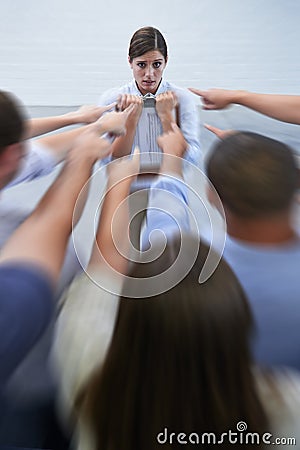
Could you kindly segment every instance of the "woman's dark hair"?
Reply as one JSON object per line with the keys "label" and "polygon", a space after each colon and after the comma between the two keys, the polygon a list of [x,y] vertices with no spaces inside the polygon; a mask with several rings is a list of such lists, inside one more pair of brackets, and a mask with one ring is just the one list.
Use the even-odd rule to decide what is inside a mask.
{"label": "woman's dark hair", "polygon": [[129,49],[128,53],[130,62],[135,58],[140,56],[150,51],[159,50],[164,57],[167,61],[168,54],[166,41],[161,33],[158,29],[151,27],[143,27],[138,30],[134,33],[132,37],[129,45]]}
{"label": "woman's dark hair", "polygon": [[23,114],[21,107],[19,103],[15,97],[11,94],[4,91],[0,91],[0,152],[5,149],[9,145],[17,143],[21,140],[24,133],[25,125]]}
{"label": "woman's dark hair", "polygon": [[[217,438],[230,430],[237,432],[237,423],[242,420],[247,423],[249,432],[264,433],[268,427],[268,422],[256,390],[255,378],[252,372],[252,360],[249,349],[249,336],[252,329],[252,317],[242,288],[226,262],[222,259],[213,274],[205,283],[199,284],[198,279],[207,257],[208,247],[201,243],[197,258],[190,271],[182,281],[171,289],[153,297],[136,299],[121,296],[119,311],[112,341],[103,368],[94,375],[87,387],[83,408],[83,416],[95,434],[97,450],[158,449],[162,447],[156,437],[166,428],[171,432],[188,434],[215,433]],[[177,257],[181,244],[177,238],[168,243],[162,255],[153,263],[135,263],[129,275],[137,278],[154,276],[172,265]],[[182,236],[191,246],[200,245],[196,237]],[[174,438],[173,445],[165,444],[166,448],[183,448]],[[228,442],[225,437],[223,447],[228,448]],[[252,448],[260,448],[259,444]]]}

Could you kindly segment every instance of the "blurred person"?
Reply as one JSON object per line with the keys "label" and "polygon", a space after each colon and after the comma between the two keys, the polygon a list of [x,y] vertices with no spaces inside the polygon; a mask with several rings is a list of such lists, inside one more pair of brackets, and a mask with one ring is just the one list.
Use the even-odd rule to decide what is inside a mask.
{"label": "blurred person", "polygon": [[[300,370],[299,331],[298,325],[300,320],[299,293],[300,287],[297,267],[300,260],[300,245],[299,230],[295,224],[293,218],[298,185],[298,172],[296,162],[291,149],[278,141],[251,132],[236,132],[213,146],[206,161],[206,174],[213,187],[208,185],[208,199],[218,209],[221,201],[225,214],[227,233],[223,255],[237,276],[247,295],[254,315],[257,331],[252,343],[255,360],[267,366],[287,366]],[[179,184],[170,181],[163,188],[179,198],[183,203],[188,204],[186,189]],[[141,239],[147,243],[147,235],[156,228],[155,212],[147,214],[147,234]],[[157,193],[153,190],[150,194],[149,202],[150,208],[159,201],[156,198]],[[168,204],[161,202],[161,209],[165,208],[174,215],[178,212]],[[201,236],[209,243],[212,238],[206,230],[202,229]],[[186,219],[184,215],[176,220],[185,223]],[[163,221],[171,223],[165,213]]]}
{"label": "blurred person", "polygon": [[[90,176],[92,168],[97,159],[108,155],[110,147],[108,141],[99,139],[96,133],[89,132],[72,150],[68,155],[66,163],[61,173],[42,199],[34,211],[12,236],[3,248],[0,256],[1,324],[2,339],[1,344],[1,366],[0,370],[1,392],[5,391],[5,385],[16,368],[40,336],[52,317],[54,309],[53,294],[63,260],[67,241],[71,232],[73,209],[79,193]],[[1,401],[2,407],[1,422],[5,417],[5,405]],[[1,441],[1,445],[12,443]]]}
{"label": "blurred person", "polygon": [[[97,241],[87,273],[78,278],[69,290],[58,322],[54,356],[61,381],[62,402],[65,414],[75,422],[77,448],[86,450],[143,448],[152,450],[164,444],[169,448],[181,448],[183,443],[189,448],[197,443],[201,445],[202,433],[215,433],[216,440],[223,439],[223,449],[230,445],[222,434],[235,429],[240,419],[246,423],[247,431],[262,434],[272,432],[274,436],[292,436],[297,438],[299,425],[298,410],[300,405],[299,380],[296,375],[262,371],[253,364],[249,344],[253,326],[251,312],[243,290],[232,271],[223,258],[211,277],[204,283],[199,283],[199,275],[207,260],[208,246],[186,232],[186,216],[183,208],[171,210],[173,221],[159,221],[162,214],[170,218],[168,207],[162,210],[158,201],[158,216],[152,215],[149,222],[148,235],[153,231],[152,221],[165,232],[167,239],[165,247],[153,237],[149,251],[140,254],[140,259],[127,265],[123,255],[129,255],[124,243],[129,227],[129,213],[124,202],[128,196],[133,174],[138,173],[134,163],[127,162],[126,171],[121,160],[118,165],[111,164],[108,187],[97,232]],[[182,184],[182,156],[185,150],[184,140],[176,126],[172,125],[172,131],[163,135],[159,142],[164,152],[162,175],[154,183],[154,197],[151,186],[149,204],[154,207],[164,191],[159,183],[173,187],[176,173],[175,186]],[[166,289],[164,276],[170,268],[175,281],[171,289]],[[183,225],[176,233],[173,225],[181,217]],[[183,265],[188,269],[184,278],[178,278]],[[264,448],[264,443],[260,440],[253,443],[255,448]],[[121,203],[123,214],[113,220]],[[145,297],[143,293],[148,291],[157,293]],[[191,261],[191,255],[196,253],[196,259]],[[136,279],[142,282],[136,288]],[[175,264],[179,257],[181,266]],[[107,276],[112,279],[106,285]],[[122,274],[129,275],[122,280]]]}
{"label": "blurred person", "polygon": [[[267,365],[286,365],[300,370],[300,351],[298,345],[298,325],[300,318],[300,313],[298,292],[300,287],[297,267],[300,260],[300,233],[293,222],[293,214],[298,185],[298,174],[296,162],[291,149],[283,143],[254,133],[240,132],[228,137],[215,145],[206,163],[206,173],[221,199],[225,212],[227,227],[227,237],[224,252],[224,256],[234,271],[245,290],[250,302],[257,328],[257,336],[254,342],[254,353],[256,360]],[[214,196],[210,195],[211,200],[214,204]]]}
{"label": "blurred person", "polygon": [[[108,133],[120,134],[125,128],[126,121],[130,112],[128,108],[123,114],[112,112],[104,116],[102,114],[113,106],[108,104],[108,107],[84,106],[73,112],[64,115],[38,119],[26,119],[18,100],[9,93],[0,90],[0,146],[1,150],[0,169],[0,191],[16,185],[50,173],[58,163],[63,161],[77,138],[88,130],[95,130],[100,135]],[[1,217],[0,234],[0,248],[8,238],[26,218],[32,210],[15,209],[15,205],[7,204],[5,197],[0,196],[0,213]],[[28,139],[64,126],[83,122],[91,124],[58,134],[51,135],[32,141]],[[66,282],[60,284],[62,289],[76,272],[80,268],[74,253],[69,259],[70,268],[66,267],[65,276]],[[76,260],[75,267],[72,262],[72,258]]]}
{"label": "blurred person", "polygon": [[[110,131],[110,122],[115,113],[110,113],[108,117],[103,117],[103,113],[109,111],[115,104],[100,107],[91,105],[84,105],[75,111],[57,116],[38,118],[26,118],[23,112],[22,106],[18,103],[18,108],[24,121],[24,129],[20,138],[23,148],[23,152],[21,157],[22,163],[18,168],[15,173],[9,183],[5,183],[1,188],[8,188],[26,181],[30,181],[41,176],[49,174],[58,163],[62,162],[77,136],[78,136],[89,127],[85,126],[71,130],[37,139],[32,139],[70,125],[89,124],[98,128],[99,134],[104,134]],[[11,94],[4,91],[0,91],[0,132],[5,146],[9,133],[12,137],[12,132],[5,129],[7,121],[5,116],[8,110],[10,101],[9,97],[13,98]]]}
{"label": "blurred person", "polygon": [[[149,130],[137,130],[143,107],[143,97],[149,95],[155,98],[155,108],[159,119],[158,134],[169,131],[175,115],[186,141],[186,149],[185,158],[190,162],[198,166],[202,158],[198,134],[199,130],[198,115],[193,97],[188,90],[179,87],[163,78],[164,72],[169,58],[166,40],[159,30],[150,26],[136,30],[130,40],[128,52],[128,60],[134,79],[126,85],[109,90],[101,95],[99,104],[103,106],[116,101],[118,109],[122,110],[131,104],[136,104],[137,108],[128,121],[126,134],[116,139],[113,143],[113,155],[118,157],[130,154],[139,142],[139,134],[149,134]],[[142,211],[147,205],[147,189],[151,183],[154,175],[149,175],[149,172],[158,170],[156,165],[145,173],[141,174],[133,184],[132,191],[141,191],[135,197],[135,204],[132,209],[136,208],[138,203]],[[140,230],[145,213],[137,214],[131,225],[131,239],[134,246],[138,248]],[[148,141],[151,148],[153,138],[149,136]],[[157,162],[157,154],[150,157]],[[142,166],[141,172],[145,171]]]}
{"label": "blurred person", "polygon": [[[11,372],[2,390],[2,398],[6,397],[8,403],[6,412],[3,411],[0,427],[0,442],[3,443],[3,439],[15,439],[15,441],[4,441],[9,444],[23,442],[22,431],[30,440],[34,434],[29,431],[35,417],[39,421],[36,425],[35,430],[42,434],[42,427],[39,427],[43,419],[44,400],[48,405],[48,398],[53,401],[53,385],[48,374],[46,362],[51,342],[51,329],[47,333],[30,354],[18,365],[18,369]],[[17,100],[11,94],[1,91],[0,96],[0,184],[3,189],[11,184],[11,179],[15,183],[21,182],[26,179],[41,175],[43,171],[48,171],[52,168],[47,158],[41,157],[40,149],[32,156],[34,152],[26,150],[26,144],[23,139],[28,133],[28,121],[32,133],[49,131],[50,127],[66,124],[58,118],[38,119],[27,120],[23,117],[22,110]],[[75,139],[81,134],[88,132],[99,135],[108,132],[124,132],[128,111],[121,113],[111,113],[91,125],[57,135],[48,136],[42,140],[49,154],[53,153],[53,161],[58,162],[69,156],[72,147],[76,144],[87,158],[89,154],[84,145],[78,146]],[[2,200],[0,206],[2,216],[0,230],[0,245],[3,246],[12,233],[24,222],[31,211],[17,211],[10,206],[10,211]],[[68,285],[81,268],[72,245],[69,245],[58,283],[56,283],[56,296]],[[81,122],[84,117],[87,122],[99,118],[99,111],[104,109],[96,107],[84,107],[85,112],[79,115]],[[30,164],[23,165],[23,161],[29,155]],[[41,328],[44,332],[48,319]],[[32,442],[28,441],[24,445],[31,446]],[[36,446],[40,446],[37,435]],[[73,121],[71,113],[68,120]],[[29,316],[26,320],[29,328]],[[19,360],[17,352],[15,360]],[[24,346],[29,347],[24,340]],[[15,337],[17,342],[18,332]],[[18,442],[18,436],[22,441]]]}
{"label": "blurred person", "polygon": [[[107,140],[98,138],[97,134],[89,132],[74,147],[68,156],[65,165],[60,174],[41,200],[31,215],[15,232],[1,250],[0,265],[2,280],[1,286],[2,320],[2,349],[1,354],[7,359],[8,363],[1,363],[1,382],[5,383],[28,348],[35,338],[31,338],[28,345],[24,339],[16,339],[18,333],[28,329],[35,329],[35,322],[30,318],[35,309],[27,308],[26,303],[32,301],[41,303],[37,308],[43,310],[42,296],[31,297],[23,287],[14,281],[14,272],[18,281],[21,281],[24,270],[25,286],[32,280],[32,291],[38,291],[39,285],[52,293],[59,276],[67,240],[71,231],[73,210],[80,191],[89,178],[93,165],[98,159],[107,155],[110,149],[110,145]],[[22,350],[15,352],[5,350],[13,346],[18,347]],[[83,168],[71,177],[70,173],[73,168]],[[17,327],[12,326],[12,321],[7,319],[11,316],[17,323]],[[37,288],[35,288],[35,271],[37,280]],[[11,327],[11,331],[6,330],[7,327]],[[63,204],[63,208],[57,207]],[[27,271],[29,282],[27,283]],[[37,330],[42,327],[36,326]],[[25,326],[26,321],[30,323]]]}

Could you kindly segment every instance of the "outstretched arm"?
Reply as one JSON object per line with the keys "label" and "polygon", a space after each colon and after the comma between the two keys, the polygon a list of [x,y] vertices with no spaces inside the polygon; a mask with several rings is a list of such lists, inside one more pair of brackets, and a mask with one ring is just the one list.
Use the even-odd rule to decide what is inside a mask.
{"label": "outstretched arm", "polygon": [[131,184],[139,172],[139,153],[137,148],[132,157],[121,158],[114,161],[107,166],[108,178],[104,200],[102,207],[95,241],[89,263],[88,268],[93,270],[102,265],[104,261],[117,272],[122,274],[126,271],[128,259],[127,258],[129,246],[129,217],[128,198]]}
{"label": "outstretched arm", "polygon": [[202,97],[203,107],[207,110],[222,109],[232,104],[239,104],[278,120],[290,123],[300,124],[300,96],[294,95],[262,94],[239,90],[211,89],[206,91],[190,88],[193,93],[201,97]]}
{"label": "outstretched arm", "polygon": [[56,332],[53,348],[53,358],[60,380],[60,401],[64,413],[69,417],[82,392],[82,387],[90,380],[91,374],[103,364],[112,337],[119,304],[119,296],[122,287],[123,275],[127,270],[128,226],[129,216],[126,198],[129,194],[130,185],[139,170],[138,155],[118,159],[110,163],[107,167],[108,177],[107,186],[96,235],[96,239],[86,272],[75,279],[72,284],[56,325]]}
{"label": "outstretched arm", "polygon": [[[63,160],[77,138],[88,130],[94,131],[100,135],[107,133],[117,136],[125,134],[126,130],[126,123],[128,118],[132,112],[134,106],[130,106],[121,113],[113,112],[108,113],[102,116],[95,122],[89,125],[60,133],[44,137],[37,140],[37,142],[47,149],[54,157],[57,163]],[[110,104],[107,108],[111,108]]]}
{"label": "outstretched arm", "polygon": [[96,121],[101,117],[104,112],[108,111],[113,108],[115,104],[113,102],[112,104],[102,107],[90,105],[85,105],[81,107],[76,111],[67,113],[62,115],[50,117],[28,119],[26,125],[26,132],[25,139],[28,139],[45,134],[52,131],[71,125],[92,123]]}
{"label": "outstretched arm", "polygon": [[56,282],[61,268],[68,239],[71,231],[73,210],[78,196],[83,186],[89,179],[93,165],[98,159],[106,157],[110,151],[110,145],[107,140],[99,138],[96,133],[89,130],[86,134],[82,135],[69,153],[65,165],[56,180],[46,193],[32,214],[15,232],[2,250],[0,258],[0,263],[15,262],[35,265],[48,274],[52,281]]}
{"label": "outstretched arm", "polygon": [[119,97],[118,103],[118,110],[123,111],[127,109],[130,105],[134,105],[134,107],[127,122],[126,127],[127,128],[126,132],[123,136],[116,138],[112,144],[112,154],[114,158],[117,158],[128,155],[131,153],[137,126],[142,111],[143,105],[143,100],[136,95],[124,94]]}
{"label": "outstretched arm", "polygon": [[189,223],[187,191],[186,185],[182,179],[182,163],[186,148],[186,142],[181,131],[176,124],[172,124],[172,130],[164,134],[158,138],[158,144],[163,152],[163,161],[160,170],[160,177],[152,185],[149,192],[149,197],[146,220],[141,237],[141,248],[146,251],[150,245],[150,236],[158,231],[164,233],[167,238],[172,238],[179,230],[184,231],[189,231],[190,227]]}

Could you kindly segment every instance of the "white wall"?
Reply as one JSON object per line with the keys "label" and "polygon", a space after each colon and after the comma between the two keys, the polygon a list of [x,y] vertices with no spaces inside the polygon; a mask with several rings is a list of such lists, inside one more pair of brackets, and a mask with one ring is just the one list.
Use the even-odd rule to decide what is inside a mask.
{"label": "white wall", "polygon": [[128,80],[131,76],[127,61],[128,42],[134,30],[145,25],[154,25],[163,31],[169,45],[170,58],[167,73],[169,79],[183,86],[194,85],[204,87],[217,86],[254,89],[261,91],[299,93],[300,2],[295,0],[153,0],[146,2],[139,1],[63,0],[9,0],[1,0],[0,55],[0,87],[16,93],[28,105],[76,105],[88,102],[95,102],[103,90]]}
{"label": "white wall", "polygon": [[[35,114],[47,114],[50,110],[37,109],[36,106],[60,106],[64,108],[85,103],[94,103],[105,89],[119,85],[131,78],[127,60],[128,43],[133,32],[141,26],[150,25],[158,27],[164,34],[168,42],[170,58],[166,73],[169,80],[183,86],[242,88],[264,92],[300,93],[299,79],[300,71],[299,45],[300,39],[300,0],[153,0],[146,2],[131,0],[104,1],[100,0],[1,0],[0,55],[0,88],[14,91]],[[202,119],[221,127],[251,128],[282,139],[298,148],[300,140],[300,128],[266,120],[259,115],[236,107],[229,111],[214,113],[202,113]],[[205,148],[210,144],[212,137],[202,127],[202,140]]]}

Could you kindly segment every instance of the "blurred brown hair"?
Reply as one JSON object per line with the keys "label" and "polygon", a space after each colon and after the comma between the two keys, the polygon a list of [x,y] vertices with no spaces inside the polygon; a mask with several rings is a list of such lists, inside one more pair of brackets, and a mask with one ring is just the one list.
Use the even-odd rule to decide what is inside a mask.
{"label": "blurred brown hair", "polygon": [[12,144],[18,143],[22,138],[24,133],[25,127],[25,123],[21,106],[18,101],[11,93],[0,91],[0,152],[8,146]]}
{"label": "blurred brown hair", "polygon": [[161,33],[158,29],[148,26],[150,27],[144,27],[139,29],[134,33],[132,37],[129,45],[129,49],[128,53],[130,62],[135,58],[141,56],[150,51],[160,51],[163,56],[167,61],[168,54],[166,41]]}
{"label": "blurred brown hair", "polygon": [[[254,377],[251,369],[252,361],[249,349],[249,336],[252,329],[252,317],[243,290],[226,262],[222,258],[215,271],[205,283],[199,285],[198,278],[207,257],[208,247],[201,243],[197,259],[187,276],[173,288],[151,298],[134,299],[122,296],[112,342],[102,369],[95,373],[86,390],[82,416],[94,433],[98,450],[161,449],[156,436],[166,427],[173,432],[196,433],[209,432],[221,433],[236,429],[236,425],[241,419],[247,423],[249,432],[266,432],[267,419],[257,394]],[[155,262],[134,264],[130,272],[130,277],[152,277],[164,271],[174,263],[181,246],[180,238],[174,238]],[[199,245],[197,238],[185,235],[182,239],[192,246]],[[182,448],[176,441],[172,446],[165,444],[166,448]],[[129,282],[128,278],[123,289],[127,292]]]}

